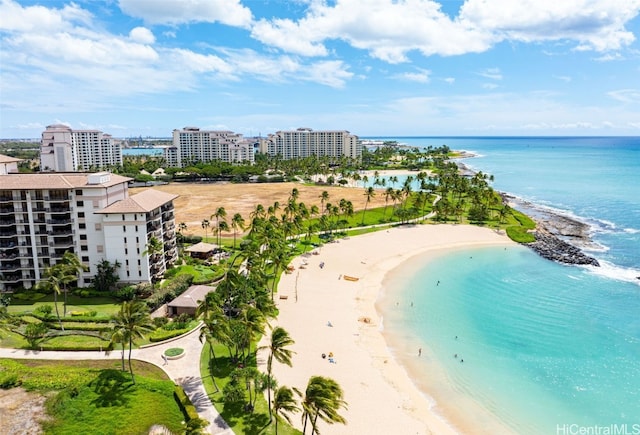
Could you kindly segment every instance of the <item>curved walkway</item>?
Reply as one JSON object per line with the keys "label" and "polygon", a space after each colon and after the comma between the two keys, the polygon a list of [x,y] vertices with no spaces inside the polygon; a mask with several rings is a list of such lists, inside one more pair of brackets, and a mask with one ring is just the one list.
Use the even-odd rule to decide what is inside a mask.
{"label": "curved walkway", "polygon": [[[196,408],[200,416],[210,422],[207,432],[212,434],[233,435],[233,431],[222,418],[213,405],[204,388],[200,372],[200,357],[203,345],[199,340],[199,328],[173,341],[161,343],[140,349],[133,349],[132,358],[150,363],[159,367],[177,384],[181,385]],[[88,351],[41,351],[0,348],[0,358],[24,359],[61,360],[109,360],[121,358],[121,351],[102,352]],[[185,356],[175,360],[168,360],[166,365],[162,357],[165,350],[174,347],[179,347],[185,349]],[[125,357],[129,354],[127,350]]]}

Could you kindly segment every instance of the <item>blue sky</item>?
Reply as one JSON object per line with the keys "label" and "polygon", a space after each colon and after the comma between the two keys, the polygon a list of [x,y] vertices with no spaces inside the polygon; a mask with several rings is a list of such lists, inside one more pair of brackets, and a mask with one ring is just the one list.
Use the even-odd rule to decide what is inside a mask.
{"label": "blue sky", "polygon": [[301,127],[347,130],[361,136],[448,135],[640,135],[640,0],[289,0],[38,0],[0,0],[0,138],[37,138],[47,124],[64,123],[76,129],[98,129],[117,137],[140,136],[169,137],[173,129],[192,125],[205,129],[226,129],[252,136]]}

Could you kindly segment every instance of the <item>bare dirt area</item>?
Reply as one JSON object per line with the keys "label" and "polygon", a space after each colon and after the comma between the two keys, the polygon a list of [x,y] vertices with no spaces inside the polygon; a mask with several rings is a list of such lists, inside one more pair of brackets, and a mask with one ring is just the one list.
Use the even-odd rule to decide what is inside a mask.
{"label": "bare dirt area", "polygon": [[[299,192],[298,202],[304,202],[309,208],[313,205],[320,207],[321,203],[320,196],[324,190],[330,194],[327,202],[337,205],[342,198],[351,201],[355,210],[363,210],[366,200],[365,189],[336,186],[311,186],[298,183],[287,182],[287,183],[250,183],[245,184],[223,183],[175,183],[153,187],[153,189],[180,195],[174,202],[176,218],[176,223],[185,222],[188,227],[186,234],[205,235],[200,223],[206,218],[215,224],[211,217],[218,207],[224,207],[226,211],[228,224],[235,213],[240,213],[247,223],[256,205],[261,204],[266,208],[278,201],[283,208],[293,188],[297,188]],[[366,207],[370,208],[385,206],[384,189],[376,189],[376,195]],[[131,195],[147,188],[135,188],[130,190]],[[212,234],[210,228],[207,233]]]}
{"label": "bare dirt area", "polygon": [[40,422],[47,418],[44,405],[46,397],[36,393],[28,392],[21,388],[13,388],[6,390],[0,389],[0,432],[4,435],[33,435],[42,433]]}

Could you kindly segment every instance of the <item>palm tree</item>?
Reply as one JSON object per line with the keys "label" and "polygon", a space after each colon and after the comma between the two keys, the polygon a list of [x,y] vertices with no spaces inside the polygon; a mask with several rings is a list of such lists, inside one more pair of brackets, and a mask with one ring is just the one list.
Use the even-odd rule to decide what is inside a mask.
{"label": "palm tree", "polygon": [[45,268],[44,275],[45,279],[39,282],[36,286],[37,289],[41,289],[47,291],[52,291],[54,296],[54,305],[57,317],[61,330],[64,331],[64,327],[59,314],[58,303],[58,296],[62,291],[62,283],[66,280],[64,272],[65,271],[61,264],[60,264]]}
{"label": "palm tree", "polygon": [[[156,263],[156,257],[162,254],[164,250],[164,245],[162,241],[152,235],[147,242],[145,251],[143,251],[142,255],[149,255],[149,263],[150,267],[153,263]],[[151,279],[152,289],[153,291],[155,288],[155,280],[153,275],[149,278]]]}
{"label": "palm tree", "polygon": [[278,434],[278,416],[283,417],[291,425],[291,420],[287,413],[291,413],[298,412],[300,409],[294,397],[294,392],[300,396],[300,392],[296,389],[292,389],[286,386],[282,386],[274,391],[274,398],[272,408],[273,412],[276,416],[275,425],[275,433]]}
{"label": "palm tree", "polygon": [[210,226],[210,222],[208,219],[204,219],[201,223],[201,227],[204,229],[205,233],[205,242],[207,238],[207,230]]}
{"label": "palm tree", "polygon": [[218,230],[218,240],[217,242],[219,246],[220,244],[220,222],[221,220],[226,223],[225,219],[227,215],[226,211],[224,207],[218,207],[215,212],[210,218],[212,219],[215,218],[216,220],[216,227]]}
{"label": "palm tree", "polygon": [[307,420],[311,421],[312,429],[312,433],[319,433],[317,429],[317,418],[319,417],[328,424],[339,423],[346,424],[346,419],[337,413],[340,408],[346,408],[347,403],[343,399],[343,391],[337,382],[333,379],[320,376],[313,376],[309,379],[302,403],[303,413],[302,417],[303,421],[303,433],[306,433],[306,428]]}
{"label": "palm tree", "polygon": [[295,342],[284,328],[277,326],[271,332],[270,345],[261,347],[261,349],[269,349],[269,355],[267,360],[268,390],[268,398],[270,421],[272,420],[271,399],[271,387],[272,367],[273,357],[282,364],[285,364],[291,367],[292,366],[291,357],[294,352],[286,347],[294,344]]}
{"label": "palm tree", "polygon": [[66,251],[63,256],[60,263],[66,267],[65,279],[62,281],[63,287],[64,300],[63,307],[63,317],[66,317],[67,299],[67,284],[78,280],[80,273],[88,270],[88,267],[81,262],[77,255],[70,251]]}
{"label": "palm tree", "polygon": [[221,241],[221,236],[222,232],[229,232],[230,229],[228,223],[224,220],[220,222],[218,228],[217,227],[218,239],[218,244],[220,247]]}
{"label": "palm tree", "polygon": [[231,225],[234,231],[234,242],[233,246],[235,250],[236,247],[236,234],[238,230],[239,229],[244,230],[244,227],[245,221],[241,214],[240,213],[236,213],[232,218],[231,223]]}
{"label": "palm tree", "polygon": [[135,379],[131,363],[132,347],[136,338],[143,338],[143,334],[153,330],[154,326],[150,316],[148,308],[144,302],[138,301],[125,301],[121,306],[120,310],[113,318],[114,324],[113,328],[114,336],[123,343],[128,341],[129,350],[128,361],[129,369],[132,377],[132,381],[135,385]]}
{"label": "palm tree", "polygon": [[329,198],[329,194],[327,191],[323,191],[320,196],[321,202],[320,209],[324,215],[324,204]]}
{"label": "palm tree", "polygon": [[364,225],[365,216],[368,204],[375,195],[376,195],[375,190],[373,187],[369,187],[365,189],[365,193],[364,194],[366,197],[365,206],[363,212],[362,221],[361,225]]}

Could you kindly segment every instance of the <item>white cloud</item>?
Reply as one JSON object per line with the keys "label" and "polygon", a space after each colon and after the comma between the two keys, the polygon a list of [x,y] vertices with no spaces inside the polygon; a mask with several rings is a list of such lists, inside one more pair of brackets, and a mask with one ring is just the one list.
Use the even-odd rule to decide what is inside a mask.
{"label": "white cloud", "polygon": [[129,34],[129,38],[134,42],[145,44],[153,44],[155,41],[155,37],[152,32],[148,29],[144,27],[137,27],[132,29]]}
{"label": "white cloud", "polygon": [[407,72],[395,75],[394,77],[404,80],[412,81],[420,83],[427,83],[430,81],[430,77],[431,71],[419,68],[416,72]]}
{"label": "white cloud", "polygon": [[477,74],[483,77],[494,80],[502,80],[503,78],[502,74],[499,68],[489,68],[485,70],[477,73]]}
{"label": "white cloud", "polygon": [[606,94],[615,100],[627,103],[632,103],[636,102],[640,103],[640,89],[621,89],[619,90],[611,91]]}
{"label": "white cloud", "polygon": [[507,2],[500,0],[467,0],[460,9],[459,21],[490,32],[500,40],[508,40],[528,42],[559,40],[569,40],[577,42],[576,49],[601,51],[618,50],[632,43],[635,39],[633,33],[625,28],[626,24],[639,14],[640,8],[640,0],[523,0]]}
{"label": "white cloud", "polygon": [[455,82],[455,78],[451,77],[448,77],[444,78],[444,81],[449,84],[453,84]]}
{"label": "white cloud", "polygon": [[484,83],[483,85],[482,83],[482,88],[485,89],[492,90],[497,88],[499,86],[494,83]]}
{"label": "white cloud", "polygon": [[252,20],[252,15],[250,9],[242,5],[239,0],[191,0],[187,1],[181,0],[119,0],[118,3],[121,10],[131,16],[143,19],[146,23],[155,24],[167,24],[174,25],[201,22],[218,22],[231,26],[248,27]]}
{"label": "white cloud", "polygon": [[342,40],[356,48],[368,51],[371,56],[390,63],[399,63],[408,61],[407,52],[416,51],[425,56],[436,54],[446,56],[482,52],[503,41],[518,41],[528,43],[547,41],[572,41],[576,50],[594,50],[602,52],[624,49],[635,40],[634,34],[625,27],[640,11],[640,0],[523,0],[506,2],[502,0],[467,0],[460,9],[460,14],[453,19],[442,12],[440,3],[433,0],[370,0],[364,3],[360,0],[337,0],[332,3],[311,0],[306,15],[298,20],[277,18],[272,20],[261,19],[252,27],[252,36],[263,43],[290,53],[306,56],[325,56],[330,52],[324,44],[331,40]]}
{"label": "white cloud", "polygon": [[572,81],[572,77],[570,76],[565,76],[553,75],[552,77],[558,80],[565,81],[563,82],[568,83]]}

